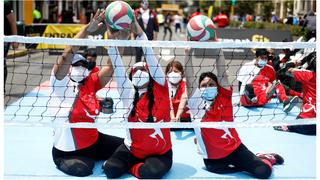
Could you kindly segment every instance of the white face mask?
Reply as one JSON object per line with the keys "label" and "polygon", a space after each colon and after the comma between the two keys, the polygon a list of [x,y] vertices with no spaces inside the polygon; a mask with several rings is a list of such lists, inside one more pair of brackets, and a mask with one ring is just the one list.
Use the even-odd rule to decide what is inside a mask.
{"label": "white face mask", "polygon": [[261,68],[263,67],[267,64],[267,60],[259,59],[257,64],[259,64],[257,65]]}
{"label": "white face mask", "polygon": [[168,77],[168,79],[171,84],[177,84],[181,81],[182,77],[180,73],[175,72],[171,72],[167,75]]}
{"label": "white face mask", "polygon": [[201,96],[204,100],[211,101],[217,96],[218,92],[218,88],[216,87],[207,87],[205,88],[200,88]]}
{"label": "white face mask", "polygon": [[81,66],[75,66],[71,68],[70,78],[74,81],[79,83],[80,82],[84,80],[89,74],[90,73],[88,69]]}
{"label": "white face mask", "polygon": [[145,71],[137,70],[139,71],[136,71],[132,77],[132,82],[134,86],[138,87],[138,88],[143,86],[144,85],[149,82],[149,74]]}

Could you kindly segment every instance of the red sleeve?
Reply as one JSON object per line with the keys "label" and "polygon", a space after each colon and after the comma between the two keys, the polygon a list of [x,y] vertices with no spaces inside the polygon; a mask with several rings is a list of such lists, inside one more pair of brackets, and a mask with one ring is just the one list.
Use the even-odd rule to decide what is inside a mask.
{"label": "red sleeve", "polygon": [[294,78],[295,79],[293,80],[302,82],[309,81],[311,79],[312,79],[314,73],[310,71],[304,70],[302,70],[298,69],[300,70],[296,70],[293,72]]}
{"label": "red sleeve", "polygon": [[101,85],[98,75],[99,72],[93,72],[95,73],[91,73],[91,77],[94,83],[95,89],[95,91],[97,91],[101,89],[102,88],[104,87],[101,87]]}
{"label": "red sleeve", "polygon": [[152,14],[154,17],[154,30],[157,32],[159,32],[159,24],[157,19],[157,15],[152,9]]}
{"label": "red sleeve", "polygon": [[231,96],[232,96],[233,90],[232,86],[230,86],[230,89],[227,89],[220,86],[218,86],[218,93],[222,93],[220,94],[226,97]]}

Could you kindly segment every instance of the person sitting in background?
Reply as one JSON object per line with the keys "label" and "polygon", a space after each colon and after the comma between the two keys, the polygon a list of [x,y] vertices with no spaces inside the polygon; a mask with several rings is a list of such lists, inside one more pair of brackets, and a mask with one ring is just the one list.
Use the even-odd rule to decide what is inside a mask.
{"label": "person sitting in background", "polygon": [[304,23],[302,27],[302,30],[306,30],[305,38],[307,42],[310,38],[316,37],[316,18],[315,13],[311,10],[310,10],[307,15],[305,19]]}
{"label": "person sitting in background", "polygon": [[[307,60],[305,59],[301,61],[298,61],[294,62],[294,63],[296,67],[305,64],[303,63],[308,63],[308,65],[307,69],[289,68],[286,73],[287,75],[291,75],[294,79],[294,81],[298,81],[302,83],[303,104],[302,107],[301,111],[297,118],[297,119],[301,119],[316,118],[316,101],[317,103],[316,92],[316,52],[312,52],[310,56],[312,56]],[[313,125],[307,125],[285,126],[277,126],[273,128],[276,130],[284,131],[289,132],[293,132],[308,135],[316,135],[316,126],[315,124]]]}
{"label": "person sitting in background", "polygon": [[184,70],[182,65],[179,61],[176,60],[170,61],[166,67],[165,73],[167,76],[169,88],[170,101],[171,109],[170,113],[171,121],[174,122],[191,122],[190,115],[188,112],[187,101],[186,83],[184,79]]}
{"label": "person sitting in background", "polygon": [[240,105],[245,106],[262,106],[269,102],[276,91],[279,99],[283,104],[283,109],[286,113],[290,111],[298,102],[298,97],[296,96],[292,98],[287,98],[285,90],[282,84],[278,81],[276,81],[276,75],[275,71],[272,66],[267,64],[268,58],[268,53],[266,49],[257,49],[255,54],[257,58],[250,62],[244,64],[239,71],[237,78],[239,82],[240,94]]}

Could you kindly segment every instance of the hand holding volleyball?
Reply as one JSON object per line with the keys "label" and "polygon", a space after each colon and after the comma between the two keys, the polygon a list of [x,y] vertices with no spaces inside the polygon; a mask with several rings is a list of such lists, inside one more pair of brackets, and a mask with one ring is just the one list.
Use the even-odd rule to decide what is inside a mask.
{"label": "hand holding volleyball", "polygon": [[96,31],[101,28],[105,25],[105,21],[104,19],[105,15],[105,11],[103,10],[98,9],[96,13],[93,17],[89,23],[87,28],[87,32],[91,33]]}
{"label": "hand holding volleyball", "polygon": [[187,26],[187,34],[188,38],[192,41],[201,41],[216,40],[216,36],[215,27],[211,19],[206,16],[202,15],[197,15],[190,19]]}

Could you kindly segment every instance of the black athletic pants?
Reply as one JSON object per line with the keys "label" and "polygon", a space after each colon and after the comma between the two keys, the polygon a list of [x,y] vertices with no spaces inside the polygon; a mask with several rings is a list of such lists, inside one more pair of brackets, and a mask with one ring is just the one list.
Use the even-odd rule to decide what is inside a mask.
{"label": "black athletic pants", "polygon": [[172,149],[162,155],[149,156],[144,159],[140,159],[134,156],[126,146],[122,143],[115,152],[105,163],[103,167],[104,171],[108,178],[117,178],[128,172],[133,166],[139,163],[144,163],[138,170],[139,178],[146,179],[156,179],[160,178],[164,175],[171,169],[172,163]]}
{"label": "black athletic pants", "polygon": [[241,144],[236,150],[226,157],[221,159],[204,159],[204,162],[206,167],[208,171],[219,174],[233,173],[237,172],[244,171],[249,173],[256,178],[260,178],[264,179],[269,177],[271,175],[272,171],[272,170],[269,165],[265,163],[259,158],[249,150],[247,148],[244,144],[241,143]]}
{"label": "black athletic pants", "polygon": [[123,139],[118,137],[107,135],[99,132],[99,136],[96,143],[87,148],[75,151],[67,152],[62,151],[57,149],[53,146],[52,152],[53,160],[59,170],[69,175],[78,176],[83,177],[81,176],[86,176],[91,175],[96,160],[105,160],[109,158],[118,147],[119,145],[123,144]]}
{"label": "black athletic pants", "polygon": [[[289,132],[293,132],[306,135],[316,135],[316,125],[314,124],[310,125],[296,125],[288,126],[288,128]],[[304,119],[302,118],[298,115],[297,119]]]}

